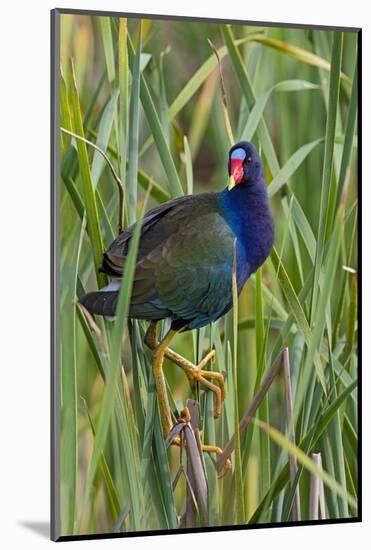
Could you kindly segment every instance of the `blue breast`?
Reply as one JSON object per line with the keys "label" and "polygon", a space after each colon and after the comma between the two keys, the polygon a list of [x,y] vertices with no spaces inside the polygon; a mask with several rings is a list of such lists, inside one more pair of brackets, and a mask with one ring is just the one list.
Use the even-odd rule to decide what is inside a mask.
{"label": "blue breast", "polygon": [[219,196],[221,210],[224,218],[237,238],[237,278],[239,291],[250,275],[258,269],[269,255],[274,239],[274,223],[266,187],[263,178],[261,180],[252,184],[246,184],[238,186],[231,191],[225,189]]}

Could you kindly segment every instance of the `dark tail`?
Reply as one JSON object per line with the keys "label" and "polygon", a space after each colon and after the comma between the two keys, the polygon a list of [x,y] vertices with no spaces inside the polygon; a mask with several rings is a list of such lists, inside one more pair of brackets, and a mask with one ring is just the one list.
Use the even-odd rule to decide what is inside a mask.
{"label": "dark tail", "polygon": [[92,314],[108,316],[114,316],[116,309],[119,292],[117,291],[97,291],[88,293],[81,297],[78,301],[81,304]]}

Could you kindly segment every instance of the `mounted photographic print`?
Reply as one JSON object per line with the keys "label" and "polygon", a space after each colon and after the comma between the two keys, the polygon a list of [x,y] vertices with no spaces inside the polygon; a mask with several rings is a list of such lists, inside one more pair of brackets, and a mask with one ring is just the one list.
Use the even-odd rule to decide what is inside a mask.
{"label": "mounted photographic print", "polygon": [[359,85],[360,29],[200,19],[57,9],[52,11],[52,536],[57,540],[360,521],[359,367],[358,314],[360,279],[358,260],[360,171]]}

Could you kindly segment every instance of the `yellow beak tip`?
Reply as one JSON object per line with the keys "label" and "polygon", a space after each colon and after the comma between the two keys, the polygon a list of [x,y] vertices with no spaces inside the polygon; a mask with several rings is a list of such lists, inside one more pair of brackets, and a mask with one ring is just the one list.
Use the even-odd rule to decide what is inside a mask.
{"label": "yellow beak tip", "polygon": [[232,190],[235,187],[236,183],[233,177],[234,176],[230,176],[229,181],[228,190]]}

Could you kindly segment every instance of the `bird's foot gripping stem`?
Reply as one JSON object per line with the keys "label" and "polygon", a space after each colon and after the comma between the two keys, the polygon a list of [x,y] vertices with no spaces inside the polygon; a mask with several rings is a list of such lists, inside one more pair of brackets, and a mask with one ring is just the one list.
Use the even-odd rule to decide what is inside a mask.
{"label": "bird's foot gripping stem", "polygon": [[[172,427],[166,438],[165,443],[166,447],[172,445],[180,447],[188,447],[189,439],[189,433],[186,432],[187,429],[191,431],[197,442],[197,447],[200,453],[206,452],[213,453],[218,456],[222,456],[223,452],[221,448],[215,445],[207,445],[201,442],[202,434],[198,429],[193,426],[195,419],[192,420],[189,408],[187,406],[181,411],[179,420]],[[227,458],[221,473],[218,477],[221,478],[232,468],[231,461]],[[197,421],[198,423],[198,415],[196,415]]]}
{"label": "bird's foot gripping stem", "polygon": [[[223,373],[205,370],[206,365],[211,361],[215,361],[215,350],[210,351],[201,361],[197,366],[172,350],[167,345],[175,334],[175,331],[169,331],[162,342],[158,342],[156,332],[156,323],[152,322],[147,331],[145,337],[145,341],[147,345],[153,352],[155,357],[158,350],[161,349],[163,353],[163,357],[165,357],[178,366],[184,371],[192,388],[196,381],[213,392],[215,397],[214,416],[217,419],[221,414],[221,405],[225,398],[226,394],[224,379]],[[166,339],[166,346],[162,345]]]}

